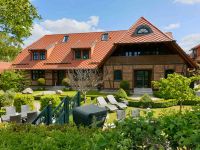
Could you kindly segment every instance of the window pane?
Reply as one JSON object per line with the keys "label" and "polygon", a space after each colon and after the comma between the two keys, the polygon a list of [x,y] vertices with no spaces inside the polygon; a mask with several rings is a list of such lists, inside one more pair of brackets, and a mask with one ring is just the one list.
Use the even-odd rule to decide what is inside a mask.
{"label": "window pane", "polygon": [[45,60],[45,52],[40,52],[40,60]]}
{"label": "window pane", "polygon": [[108,39],[108,33],[104,33],[102,36],[102,41],[107,41]]}
{"label": "window pane", "polygon": [[89,51],[88,50],[84,50],[83,53],[83,59],[89,59]]}
{"label": "window pane", "polygon": [[32,73],[32,80],[36,80],[40,78],[45,78],[45,71],[43,70],[33,70]]}
{"label": "window pane", "polygon": [[39,53],[37,52],[33,52],[33,60],[38,60],[39,58]]}
{"label": "window pane", "polygon": [[115,81],[119,81],[122,80],[122,71],[120,70],[115,70],[114,73],[114,79]]}
{"label": "window pane", "polygon": [[81,59],[81,51],[80,50],[76,50],[75,53],[75,59]]}

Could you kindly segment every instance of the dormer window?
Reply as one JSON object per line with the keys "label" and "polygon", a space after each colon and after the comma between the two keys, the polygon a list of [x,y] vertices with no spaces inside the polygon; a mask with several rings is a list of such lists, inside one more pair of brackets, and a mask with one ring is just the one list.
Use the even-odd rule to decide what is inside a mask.
{"label": "dormer window", "polygon": [[153,32],[149,26],[145,25],[141,25],[139,26],[138,26],[134,32],[134,35],[145,35],[149,34]]}
{"label": "dormer window", "polygon": [[67,42],[69,38],[69,36],[65,35],[62,42]]}
{"label": "dormer window", "polygon": [[46,52],[44,51],[34,51],[32,54],[33,58],[32,56],[33,60],[45,60],[46,58]]}
{"label": "dormer window", "polygon": [[89,49],[77,49],[74,51],[74,55],[75,59],[89,59],[90,58],[90,54]]}
{"label": "dormer window", "polygon": [[39,60],[39,52],[33,52],[33,60]]}
{"label": "dormer window", "polygon": [[103,33],[105,34],[102,34],[101,40],[103,41],[107,41],[109,37],[108,33]]}

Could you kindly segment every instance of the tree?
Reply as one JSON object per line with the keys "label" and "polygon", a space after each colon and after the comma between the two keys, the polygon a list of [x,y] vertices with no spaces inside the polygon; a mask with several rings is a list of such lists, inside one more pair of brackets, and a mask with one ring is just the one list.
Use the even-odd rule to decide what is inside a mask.
{"label": "tree", "polygon": [[84,96],[84,102],[86,102],[86,96],[87,92],[96,88],[97,88],[98,85],[102,83],[102,74],[100,70],[96,69],[90,70],[92,69],[88,69],[82,70],[84,69],[80,69],[76,70],[72,70],[68,72],[68,76],[70,80],[70,83],[69,83],[72,88],[81,92]]}
{"label": "tree", "polygon": [[14,59],[15,57],[21,49],[21,45],[23,44],[23,40],[31,35],[31,30],[34,19],[40,19],[40,17],[37,12],[36,8],[33,6],[29,0],[0,0],[0,60],[3,60],[8,61]]}
{"label": "tree", "polygon": [[11,70],[9,71],[5,71],[2,75],[1,73],[0,80],[0,89],[4,90],[5,91],[12,89],[17,92],[20,91],[22,91],[25,87],[29,85],[29,83],[25,76],[25,72],[19,71],[15,71]]}
{"label": "tree", "polygon": [[153,81],[153,85],[159,89],[158,92],[159,97],[167,99],[176,99],[179,101],[180,107],[180,113],[182,110],[182,105],[183,101],[187,100],[191,100],[196,98],[195,89],[190,88],[191,83],[200,79],[200,77],[198,76],[189,77],[189,78],[184,76],[180,74],[175,73],[173,74],[169,74],[167,78],[162,78],[158,81]]}

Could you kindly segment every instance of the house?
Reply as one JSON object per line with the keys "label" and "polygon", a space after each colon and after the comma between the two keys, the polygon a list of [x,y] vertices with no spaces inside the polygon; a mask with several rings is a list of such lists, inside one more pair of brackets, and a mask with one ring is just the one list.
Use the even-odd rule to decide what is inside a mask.
{"label": "house", "polygon": [[197,63],[200,63],[200,44],[191,49],[192,53],[191,51],[190,57]]}
{"label": "house", "polygon": [[1,74],[6,70],[10,69],[12,64],[13,63],[0,61],[0,74]]}
{"label": "house", "polygon": [[23,50],[17,57],[13,64],[13,69],[25,70],[28,72],[32,85],[36,85],[38,78],[46,78],[46,85],[60,85],[63,78],[67,76],[67,70],[80,69],[92,69],[99,68],[103,70],[104,88],[109,89],[114,89],[118,88],[121,80],[128,80],[132,89],[136,87],[141,88],[146,88],[151,87],[151,81],[165,77],[170,73],[176,72],[184,75],[188,75],[187,69],[197,68],[196,64],[193,61],[182,49],[173,38],[172,33],[164,33],[143,17],[142,17],[127,30],[100,32],[78,33],[62,34],[46,35]]}

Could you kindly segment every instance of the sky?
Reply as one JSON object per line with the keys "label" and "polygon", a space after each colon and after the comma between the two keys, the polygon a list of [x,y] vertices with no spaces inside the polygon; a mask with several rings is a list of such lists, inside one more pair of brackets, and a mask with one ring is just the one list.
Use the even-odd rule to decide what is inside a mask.
{"label": "sky", "polygon": [[32,36],[25,40],[25,46],[26,46],[34,42],[44,35],[47,34],[66,33],[83,32],[100,31],[123,30],[127,30],[133,24],[141,17],[143,16],[153,24],[160,29],[165,32],[169,31],[173,33],[174,38],[183,49],[187,52],[193,47],[200,44],[200,0],[30,0],[37,9],[42,18],[41,20],[35,20],[32,31],[31,30]]}

